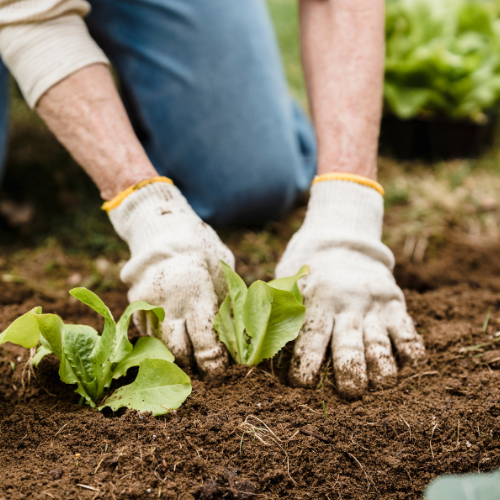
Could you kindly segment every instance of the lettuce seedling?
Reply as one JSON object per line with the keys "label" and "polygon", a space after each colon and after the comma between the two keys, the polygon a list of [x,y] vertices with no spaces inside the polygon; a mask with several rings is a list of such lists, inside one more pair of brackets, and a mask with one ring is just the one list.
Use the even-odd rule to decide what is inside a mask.
{"label": "lettuce seedling", "polygon": [[242,279],[225,263],[221,262],[229,290],[229,294],[221,305],[214,321],[214,325],[220,340],[224,343],[233,359],[237,364],[257,365],[265,359],[271,358],[288,342],[296,338],[303,324],[305,315],[305,307],[297,282],[302,277],[310,273],[308,266],[303,266],[296,275],[274,280],[268,283],[261,281],[256,281],[248,288]]}
{"label": "lettuce seedling", "polygon": [[[151,412],[154,416],[166,413],[179,407],[191,392],[190,378],[173,363],[175,357],[160,340],[152,337],[140,338],[133,347],[128,338],[127,333],[132,313],[143,310],[150,311],[161,322],[164,318],[164,310],[141,301],[131,303],[116,323],[110,310],[96,294],[84,288],[75,288],[69,293],[104,317],[104,328],[101,336],[90,326],[64,324],[59,316],[52,314],[42,314],[42,307],[36,307],[13,322],[0,336],[0,343],[11,342],[30,349],[40,344],[32,363],[36,367],[47,354],[53,353],[60,361],[59,375],[62,381],[68,384],[77,384],[76,392],[81,396],[81,401],[94,408],[100,403],[99,410],[109,406],[114,412],[122,407]],[[126,375],[128,368],[139,366],[138,376],[134,382],[119,389],[101,402],[110,387],[112,380]]]}

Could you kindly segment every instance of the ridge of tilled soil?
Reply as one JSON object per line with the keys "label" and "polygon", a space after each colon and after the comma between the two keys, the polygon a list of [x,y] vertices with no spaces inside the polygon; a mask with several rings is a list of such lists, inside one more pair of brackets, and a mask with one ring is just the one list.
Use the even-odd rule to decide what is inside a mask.
{"label": "ridge of tilled soil", "polygon": [[[500,466],[500,415],[499,384],[500,352],[493,344],[469,351],[466,347],[489,342],[500,328],[500,293],[463,284],[421,294],[407,290],[408,309],[425,340],[429,358],[419,366],[400,370],[396,388],[367,393],[361,401],[345,402],[337,396],[333,374],[328,376],[321,389],[293,389],[286,385],[287,352],[280,367],[267,365],[257,368],[231,367],[219,387],[212,387],[193,374],[193,393],[178,411],[157,419],[131,411],[111,417],[79,405],[71,387],[57,382],[57,360],[47,358],[28,387],[22,388],[22,370],[28,352],[14,348],[0,349],[0,500],[37,499],[215,499],[287,498],[292,499],[418,499],[431,479],[446,473],[488,471]],[[19,285],[1,284],[2,304],[1,330],[22,312],[41,304],[46,312],[57,312],[66,320],[100,326],[100,320],[83,305],[69,301],[53,302],[32,296]],[[126,294],[121,290],[105,294],[103,298],[117,315],[126,307]],[[492,313],[485,332],[482,327],[489,307]],[[17,366],[13,372],[10,360]]]}

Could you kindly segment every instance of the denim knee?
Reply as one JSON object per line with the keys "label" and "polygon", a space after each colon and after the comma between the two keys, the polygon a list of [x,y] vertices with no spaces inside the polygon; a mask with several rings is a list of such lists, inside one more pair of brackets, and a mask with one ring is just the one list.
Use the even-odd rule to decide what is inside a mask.
{"label": "denim knee", "polygon": [[214,179],[212,186],[200,191],[192,198],[187,194],[188,200],[202,219],[215,226],[250,225],[259,225],[269,220],[277,219],[287,211],[291,209],[299,194],[308,188],[298,182],[297,173],[303,166],[297,164],[297,157],[293,158],[286,152],[279,152],[270,155],[268,151],[264,158],[254,158],[247,167],[238,169],[236,174],[228,178]]}
{"label": "denim knee", "polygon": [[[272,128],[255,127],[252,132],[247,128],[232,145],[231,153],[227,154],[229,148],[214,148],[204,154],[201,151],[196,168],[189,169],[189,175],[182,169],[174,169],[173,178],[194,209],[202,219],[216,226],[223,226],[243,224],[260,224],[279,217],[292,208],[298,197],[309,189],[317,168],[317,146],[313,127],[305,112],[294,101],[290,101],[292,111],[289,121]],[[252,117],[256,124],[261,123],[260,117]],[[195,171],[201,175],[193,175]]]}

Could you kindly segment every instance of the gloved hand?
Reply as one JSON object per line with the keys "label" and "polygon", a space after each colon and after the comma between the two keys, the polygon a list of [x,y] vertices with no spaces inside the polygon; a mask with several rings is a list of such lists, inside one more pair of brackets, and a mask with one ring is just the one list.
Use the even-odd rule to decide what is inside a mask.
{"label": "gloved hand", "polygon": [[304,325],[296,342],[290,372],[291,384],[303,386],[312,385],[317,377],[328,344],[331,340],[333,363],[338,389],[341,395],[348,398],[359,397],[368,386],[383,387],[392,384],[398,371],[391,350],[391,338],[401,361],[415,361],[424,355],[423,339],[416,333],[412,320],[407,313],[403,293],[396,284],[392,273],[394,258],[391,252],[381,241],[383,214],[383,191],[380,185],[365,178],[348,174],[329,174],[318,178],[313,185],[306,217],[302,227],[292,238],[276,270],[276,277],[289,276],[306,263],[311,267],[311,274],[299,281],[307,308]]}
{"label": "gloved hand", "polygon": [[160,324],[154,315],[143,312],[133,318],[142,333],[160,338],[173,353],[177,364],[185,366],[195,361],[203,373],[213,376],[223,372],[227,365],[227,353],[222,343],[218,341],[212,325],[219,306],[227,294],[227,286],[220,264],[220,259],[234,268],[234,258],[231,252],[220,240],[214,230],[199,218],[177,188],[167,178],[156,178],[132,187],[104,206],[117,232],[129,245],[132,256],[121,271],[121,280],[130,286],[128,297],[130,301],[144,300],[154,305],[163,307],[166,314],[165,320]]}

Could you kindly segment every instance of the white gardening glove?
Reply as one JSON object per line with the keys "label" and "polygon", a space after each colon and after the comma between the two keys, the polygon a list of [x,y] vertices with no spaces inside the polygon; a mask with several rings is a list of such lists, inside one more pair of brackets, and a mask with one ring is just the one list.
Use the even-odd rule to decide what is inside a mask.
{"label": "white gardening glove", "polygon": [[415,361],[425,353],[422,339],[416,332],[412,320],[406,312],[405,299],[392,274],[394,263],[393,253],[381,242],[383,215],[383,197],[376,189],[382,190],[381,186],[370,180],[353,175],[343,176],[357,181],[338,180],[341,176],[333,174],[313,184],[306,217],[302,227],[292,238],[276,270],[276,278],[292,275],[304,264],[310,265],[311,273],[300,281],[306,307],[305,323],[296,342],[290,372],[291,384],[306,386],[313,384],[316,379],[328,345],[331,339],[333,363],[338,389],[342,396],[350,398],[359,397],[368,386],[381,387],[389,385],[395,381],[397,370],[391,347],[391,339],[401,361]]}
{"label": "white gardening glove", "polygon": [[[227,293],[227,286],[220,264],[220,259],[234,268],[234,258],[231,252],[220,240],[215,231],[198,217],[178,189],[165,178],[155,178],[156,182],[148,183],[142,187],[133,189],[115,208],[107,208],[111,220],[116,231],[129,245],[131,257],[121,271],[121,280],[130,286],[128,297],[130,301],[142,300],[164,308],[166,316],[163,322],[159,323],[154,315],[144,312],[139,313],[134,319],[141,333],[160,338],[173,353],[177,364],[184,366],[192,364],[194,360],[202,372],[212,376],[223,372],[227,366],[227,353],[222,343],[218,341],[213,326],[213,321],[218,309],[218,304],[223,301]],[[117,203],[112,200],[111,207]]]}

